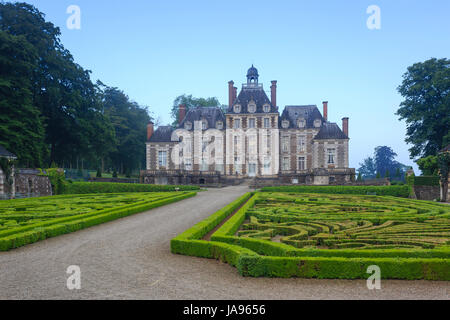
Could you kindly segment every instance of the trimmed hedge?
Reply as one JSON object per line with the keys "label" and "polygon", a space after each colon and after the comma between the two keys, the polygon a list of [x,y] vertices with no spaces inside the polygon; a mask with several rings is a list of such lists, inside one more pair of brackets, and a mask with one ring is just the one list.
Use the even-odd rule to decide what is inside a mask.
{"label": "trimmed hedge", "polygon": [[288,186],[268,187],[264,187],[260,190],[263,192],[281,192],[304,193],[316,193],[339,194],[373,195],[390,196],[408,198],[410,194],[410,187],[406,185],[397,185],[393,186]]}
{"label": "trimmed hedge", "polygon": [[[172,240],[171,249],[173,253],[209,258],[219,259],[236,267],[241,275],[257,277],[283,277],[361,279],[367,279],[369,275],[366,271],[370,265],[378,265],[381,269],[381,277],[385,279],[405,279],[450,280],[450,250],[449,246],[433,250],[403,249],[354,250],[350,249],[335,250],[331,249],[298,249],[286,244],[251,238],[233,236],[248,216],[248,210],[259,201],[257,193],[245,204],[220,228],[212,236],[210,242],[198,240],[220,223],[215,219],[203,222],[210,226],[206,228],[198,228],[204,224],[200,222],[194,230],[189,230]],[[218,212],[211,217],[219,217]],[[240,206],[235,204],[234,208]]]}
{"label": "trimmed hedge", "polygon": [[97,211],[86,214],[82,214],[68,217],[52,219],[44,222],[32,224],[33,225],[6,230],[0,232],[0,251],[5,251],[52,237],[76,231],[124,217],[145,211],[195,196],[197,192],[181,193],[176,193],[172,196],[163,199],[145,203],[140,203]]}
{"label": "trimmed hedge", "polygon": [[180,191],[196,191],[201,189],[196,186],[187,186],[165,185],[136,184],[121,183],[87,182],[74,182],[66,184],[64,189],[63,194],[83,194],[106,193],[113,193],[136,192],[163,192]]}
{"label": "trimmed hedge", "polygon": [[409,176],[407,180],[408,184],[412,185],[421,186],[439,186],[440,184],[440,177],[438,176]]}

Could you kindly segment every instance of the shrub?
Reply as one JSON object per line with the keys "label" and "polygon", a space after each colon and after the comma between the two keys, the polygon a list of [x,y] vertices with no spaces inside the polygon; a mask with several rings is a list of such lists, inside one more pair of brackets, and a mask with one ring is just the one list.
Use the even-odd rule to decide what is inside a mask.
{"label": "shrub", "polygon": [[67,186],[62,194],[82,194],[105,193],[112,193],[135,192],[159,192],[182,191],[195,191],[201,189],[196,186],[186,186],[164,185],[135,184],[121,183],[88,182],[87,182],[75,182]]}
{"label": "shrub", "polygon": [[306,193],[316,193],[339,194],[348,194],[365,195],[369,194],[385,196],[391,196],[408,198],[410,193],[410,188],[405,185],[399,186],[396,185],[392,186],[287,186],[269,187],[265,187],[260,190],[263,192],[283,192]]}

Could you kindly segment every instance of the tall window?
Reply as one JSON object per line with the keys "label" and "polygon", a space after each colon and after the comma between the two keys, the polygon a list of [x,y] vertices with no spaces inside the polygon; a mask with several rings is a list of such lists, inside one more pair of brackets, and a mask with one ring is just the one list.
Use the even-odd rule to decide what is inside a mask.
{"label": "tall window", "polygon": [[266,157],[264,160],[264,170],[265,174],[270,174],[270,158]]}
{"label": "tall window", "polygon": [[335,153],[336,149],[334,148],[328,148],[327,150],[328,158],[328,162],[326,163],[331,164],[335,164]]}
{"label": "tall window", "polygon": [[190,160],[187,160],[185,163],[185,170],[191,171],[192,169],[192,164]]}
{"label": "tall window", "polygon": [[299,157],[298,160],[298,170],[303,171],[301,170],[306,170],[306,168],[305,157]]}
{"label": "tall window", "polygon": [[267,152],[270,152],[271,146],[271,136],[269,135],[268,134],[266,138],[267,146]]}
{"label": "tall window", "polygon": [[256,127],[255,122],[255,118],[250,118],[249,121],[249,128],[254,128]]}
{"label": "tall window", "polygon": [[282,139],[282,151],[285,152],[289,152],[289,136],[284,136]]}
{"label": "tall window", "polygon": [[206,120],[202,120],[202,130],[206,130],[207,128],[207,121]]}
{"label": "tall window", "polygon": [[202,142],[202,152],[206,152],[207,147],[208,145],[208,141],[204,140]]}
{"label": "tall window", "polygon": [[304,136],[298,136],[298,152],[305,152],[306,146],[306,137]]}
{"label": "tall window", "polygon": [[264,118],[264,128],[270,128],[270,118]]}
{"label": "tall window", "polygon": [[282,170],[286,171],[290,169],[290,164],[289,157],[284,157],[283,159],[282,166]]}
{"label": "tall window", "polygon": [[240,123],[240,119],[235,119],[234,122],[234,129],[239,129],[241,127]]}
{"label": "tall window", "polygon": [[158,152],[158,156],[159,166],[162,167],[166,167],[167,165],[167,152],[165,151],[160,151]]}

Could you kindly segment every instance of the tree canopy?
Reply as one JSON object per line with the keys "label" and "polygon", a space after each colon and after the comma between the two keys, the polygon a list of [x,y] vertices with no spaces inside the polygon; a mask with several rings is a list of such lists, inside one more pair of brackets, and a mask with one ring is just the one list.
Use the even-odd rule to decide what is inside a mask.
{"label": "tree canopy", "polygon": [[395,159],[397,155],[390,147],[386,146],[379,146],[375,148],[373,157],[368,157],[361,162],[358,171],[364,179],[372,179],[378,177],[383,177],[399,179],[403,179],[404,175],[408,168],[407,166],[396,161]]}
{"label": "tree canopy", "polygon": [[89,72],[75,62],[73,57],[60,41],[60,29],[44,19],[45,15],[28,3],[0,3],[0,143],[18,156],[19,165],[36,166],[49,165],[54,162],[60,166],[73,167],[97,168],[101,164],[121,171],[139,169],[145,162],[145,127],[150,118],[147,108],[130,101],[128,97],[117,88],[108,88],[100,82],[92,83]]}
{"label": "tree canopy", "polygon": [[424,157],[437,154],[439,150],[450,143],[450,60],[433,58],[424,62],[415,64],[409,67],[403,77],[403,81],[398,90],[405,100],[401,104],[396,114],[400,117],[400,120],[405,120],[407,125],[407,137],[405,141],[413,146],[409,149],[411,158]]}

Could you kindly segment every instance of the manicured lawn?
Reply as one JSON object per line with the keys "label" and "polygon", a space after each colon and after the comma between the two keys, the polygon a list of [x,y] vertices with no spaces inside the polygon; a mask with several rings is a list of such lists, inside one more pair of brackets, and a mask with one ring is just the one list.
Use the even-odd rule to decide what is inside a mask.
{"label": "manicured lawn", "polygon": [[[172,252],[181,254],[220,259],[236,267],[243,276],[329,278],[368,278],[367,268],[374,264],[381,268],[383,278],[412,279],[450,280],[450,207],[438,203],[387,196],[361,195],[348,194],[260,192],[248,195],[236,201],[172,240]],[[209,241],[202,240],[204,236],[232,214],[232,217],[213,233]]]}
{"label": "manicured lawn", "polygon": [[194,196],[196,192],[149,192],[145,193],[123,193],[76,195],[71,195],[0,201],[0,251],[4,251],[51,237],[71,232],[147,210]]}

